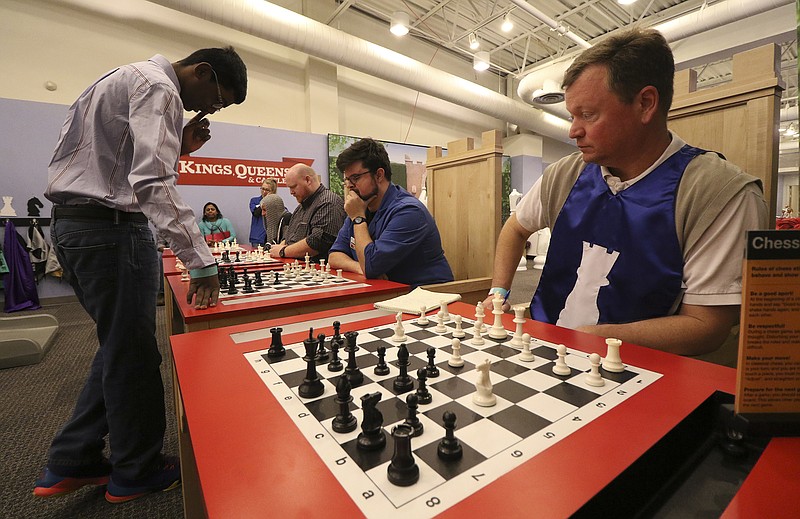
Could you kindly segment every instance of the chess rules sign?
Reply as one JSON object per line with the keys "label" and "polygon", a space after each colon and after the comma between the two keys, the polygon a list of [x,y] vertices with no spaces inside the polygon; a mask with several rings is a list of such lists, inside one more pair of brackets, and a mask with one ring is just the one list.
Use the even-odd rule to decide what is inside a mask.
{"label": "chess rules sign", "polygon": [[736,413],[800,413],[800,231],[781,230],[777,231],[751,231],[747,233],[747,244],[743,272],[741,320],[735,409]]}

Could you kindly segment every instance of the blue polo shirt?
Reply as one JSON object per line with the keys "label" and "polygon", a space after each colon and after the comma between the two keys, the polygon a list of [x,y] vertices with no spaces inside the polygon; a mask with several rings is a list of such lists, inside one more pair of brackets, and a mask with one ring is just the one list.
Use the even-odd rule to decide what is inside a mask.
{"label": "blue polo shirt", "polygon": [[[390,184],[377,211],[373,214],[367,211],[368,230],[374,242],[365,248],[365,274],[367,278],[377,278],[384,274],[392,281],[413,286],[449,282],[454,280],[452,271],[445,257],[438,229],[432,216],[425,206],[411,194],[394,184]],[[352,221],[347,218],[329,252],[342,252],[357,261]]]}

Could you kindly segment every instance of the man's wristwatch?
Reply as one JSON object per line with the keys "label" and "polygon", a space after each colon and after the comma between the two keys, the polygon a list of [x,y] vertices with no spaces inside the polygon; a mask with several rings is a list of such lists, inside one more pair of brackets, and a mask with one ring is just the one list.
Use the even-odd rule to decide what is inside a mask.
{"label": "man's wristwatch", "polygon": [[366,218],[362,216],[358,216],[351,220],[354,226],[366,222]]}
{"label": "man's wristwatch", "polygon": [[279,255],[281,258],[285,258],[286,256],[285,250],[286,246],[283,246],[279,251]]}

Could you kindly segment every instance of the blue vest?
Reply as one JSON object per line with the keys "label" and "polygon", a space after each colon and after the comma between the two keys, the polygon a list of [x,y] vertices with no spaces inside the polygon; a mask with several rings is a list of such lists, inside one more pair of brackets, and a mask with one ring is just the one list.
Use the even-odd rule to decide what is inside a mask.
{"label": "blue vest", "polygon": [[537,320],[571,328],[589,324],[631,322],[668,315],[681,294],[684,259],[676,232],[675,217],[676,194],[683,172],[690,161],[706,151],[685,145],[644,178],[617,194],[611,192],[598,165],[589,163],[578,177],[553,226],[547,261],[530,308],[532,317]]}

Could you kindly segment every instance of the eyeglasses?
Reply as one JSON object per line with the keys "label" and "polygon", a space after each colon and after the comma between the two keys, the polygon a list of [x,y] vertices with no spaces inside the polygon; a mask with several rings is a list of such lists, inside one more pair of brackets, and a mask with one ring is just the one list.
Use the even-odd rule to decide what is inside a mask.
{"label": "eyeglasses", "polygon": [[347,177],[343,180],[353,186],[354,186],[362,176],[363,176],[368,174],[372,172],[368,170],[368,171],[363,172],[351,175],[350,177]]}
{"label": "eyeglasses", "polygon": [[216,73],[213,68],[211,68],[213,75],[214,73],[215,81],[218,93],[218,104],[212,104],[211,107],[214,111],[218,111],[224,108],[225,104],[224,100],[222,96],[218,78]]}

